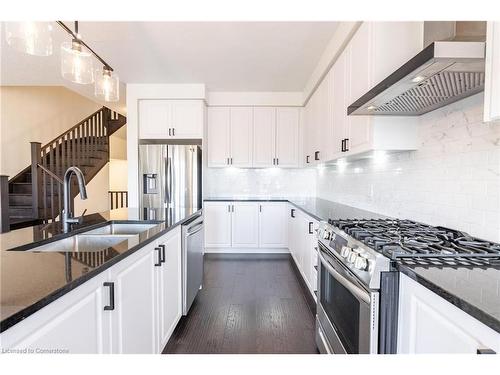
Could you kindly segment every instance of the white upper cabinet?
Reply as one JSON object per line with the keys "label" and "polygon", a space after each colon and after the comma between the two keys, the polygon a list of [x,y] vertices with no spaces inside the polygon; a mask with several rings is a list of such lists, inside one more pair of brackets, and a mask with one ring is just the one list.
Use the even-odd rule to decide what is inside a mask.
{"label": "white upper cabinet", "polygon": [[373,45],[372,40],[372,22],[363,22],[352,38],[348,45],[349,55],[349,83],[348,102],[351,103],[358,99],[368,91],[372,85],[372,60],[373,62],[372,49]]}
{"label": "white upper cabinet", "polygon": [[299,148],[298,143],[300,115],[300,109],[295,107],[210,107],[208,111],[208,167],[215,167],[231,166],[249,168],[254,167],[258,168],[275,166],[284,167],[299,167]]}
{"label": "white upper cabinet", "polygon": [[[353,37],[347,49],[347,55],[348,63],[347,68],[349,85],[347,87],[347,92],[348,104],[352,103],[358,99],[368,91],[372,85],[371,65],[372,55],[372,23],[364,22]],[[372,129],[370,116],[348,116],[348,132],[344,147],[352,153],[368,150],[370,147]]]}
{"label": "white upper cabinet", "polygon": [[139,109],[138,113],[139,119],[139,139],[198,139],[203,137],[204,107],[203,101],[199,100],[172,100],[150,99],[139,100]]}
{"label": "white upper cabinet", "polygon": [[226,107],[208,107],[208,167],[218,167],[229,166],[230,158],[230,110]]}
{"label": "white upper cabinet", "polygon": [[489,21],[487,24],[487,38],[485,70],[484,122],[495,121],[500,121],[500,22]]}
{"label": "white upper cabinet", "polygon": [[342,150],[343,140],[347,138],[348,130],[348,119],[346,110],[348,103],[346,95],[347,93],[347,57],[348,51],[344,50],[337,60],[331,70],[331,92],[332,98],[331,102],[332,108],[332,140],[329,146],[330,153],[328,155],[329,159],[334,159],[342,155]]}
{"label": "white upper cabinet", "polygon": [[[347,116],[347,107],[365,94],[374,86],[420,51],[422,47],[422,22],[363,22],[312,97],[307,120],[307,130],[316,141],[316,147],[320,149],[320,162],[322,162],[375,150],[412,150],[417,148],[417,137],[416,130],[418,118],[414,117],[380,116]],[[399,46],[395,53],[391,53],[395,45]],[[318,101],[322,109],[315,109]]]}
{"label": "white upper cabinet", "polygon": [[169,137],[169,129],[171,129],[171,112],[172,108],[169,102],[164,100],[140,100],[138,113],[139,119],[139,139],[163,139]]}
{"label": "white upper cabinet", "polygon": [[272,107],[255,107],[254,110],[253,125],[254,129],[253,146],[253,167],[267,167],[275,165],[276,153],[276,108]]}
{"label": "white upper cabinet", "polygon": [[203,137],[204,107],[204,103],[200,100],[177,100],[172,103],[172,137],[178,139],[198,139]]}
{"label": "white upper cabinet", "polygon": [[253,128],[253,108],[249,107],[232,107],[230,110],[231,123],[230,140],[231,155],[230,156],[230,163],[232,166],[243,167],[252,167],[252,150]]}
{"label": "white upper cabinet", "polygon": [[275,155],[276,159],[276,165],[280,167],[297,167],[299,164],[299,151],[298,142],[299,130],[300,112],[299,108],[289,107],[281,107],[276,109],[276,151]]}

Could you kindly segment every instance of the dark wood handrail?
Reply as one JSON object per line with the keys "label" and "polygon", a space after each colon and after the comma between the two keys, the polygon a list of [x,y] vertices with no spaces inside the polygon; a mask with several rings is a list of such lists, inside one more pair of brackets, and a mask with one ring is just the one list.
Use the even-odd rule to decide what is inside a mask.
{"label": "dark wood handrail", "polygon": [[54,173],[42,165],[41,164],[37,164],[38,167],[40,168],[52,177],[62,185],[63,185],[63,180],[60,178]]}
{"label": "dark wood handrail", "polygon": [[49,146],[53,143],[64,137],[66,135],[70,133],[79,126],[88,121],[93,117],[102,111],[103,111],[108,108],[103,106],[98,110],[79,122],[75,125],[49,142],[42,146],[42,148],[45,148]]}

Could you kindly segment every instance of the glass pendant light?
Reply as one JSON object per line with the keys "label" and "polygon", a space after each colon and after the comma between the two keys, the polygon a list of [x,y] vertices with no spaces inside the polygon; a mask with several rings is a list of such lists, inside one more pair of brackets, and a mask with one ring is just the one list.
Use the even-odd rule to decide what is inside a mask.
{"label": "glass pendant light", "polygon": [[63,78],[76,83],[83,84],[89,84],[94,82],[94,73],[92,53],[84,49],[78,31],[78,21],[75,21],[75,31],[73,35],[74,37],[71,42],[63,42],[61,46],[61,71]]}
{"label": "glass pendant light", "polygon": [[119,80],[118,75],[113,72],[110,67],[104,66],[102,71],[96,69],[95,78],[95,96],[98,98],[107,102],[115,102],[119,100]]}
{"label": "glass pendant light", "polygon": [[74,39],[70,42],[63,42],[61,46],[61,71],[63,78],[76,83],[83,84],[89,84],[94,82],[94,74],[92,54],[82,49],[82,44],[76,39]]}
{"label": "glass pendant light", "polygon": [[31,55],[40,56],[47,56],[51,55],[53,51],[52,26],[50,22],[5,22],[5,29],[6,41],[8,45],[20,51]]}

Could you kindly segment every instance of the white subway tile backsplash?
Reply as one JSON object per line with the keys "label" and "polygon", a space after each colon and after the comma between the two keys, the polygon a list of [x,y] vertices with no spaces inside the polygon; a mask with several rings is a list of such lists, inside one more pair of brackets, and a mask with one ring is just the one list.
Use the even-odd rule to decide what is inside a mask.
{"label": "white subway tile backsplash", "polygon": [[376,164],[371,160],[362,160],[349,163],[342,171],[333,166],[322,167],[317,173],[317,196],[388,215],[420,221],[433,225],[440,225],[466,231],[473,235],[500,243],[500,125],[482,123],[483,95],[479,94],[430,113],[421,117],[418,132],[420,148],[416,151],[390,154],[383,163]]}
{"label": "white subway tile backsplash", "polygon": [[204,195],[212,197],[241,196],[280,197],[314,197],[316,193],[316,172],[312,169],[288,169],[274,168],[252,169],[224,168],[207,168],[204,173],[205,177],[204,190]]}

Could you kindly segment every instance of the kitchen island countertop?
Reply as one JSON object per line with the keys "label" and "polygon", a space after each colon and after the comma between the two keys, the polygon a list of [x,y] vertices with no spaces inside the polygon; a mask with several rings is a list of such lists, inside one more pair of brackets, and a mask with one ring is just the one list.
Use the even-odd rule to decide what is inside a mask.
{"label": "kitchen island countertop", "polygon": [[[23,228],[0,234],[0,332],[2,332],[40,309],[118,262],[179,225],[183,224],[199,212],[200,208],[173,208],[156,210],[155,220],[144,219],[138,209],[124,208],[84,216],[82,224],[76,225],[68,235],[63,233],[60,222]],[[72,256],[72,253],[52,252],[31,252],[30,249],[42,244],[105,225],[111,222],[138,222],[155,224],[152,228],[119,243],[106,251],[99,261],[85,262]]]}

